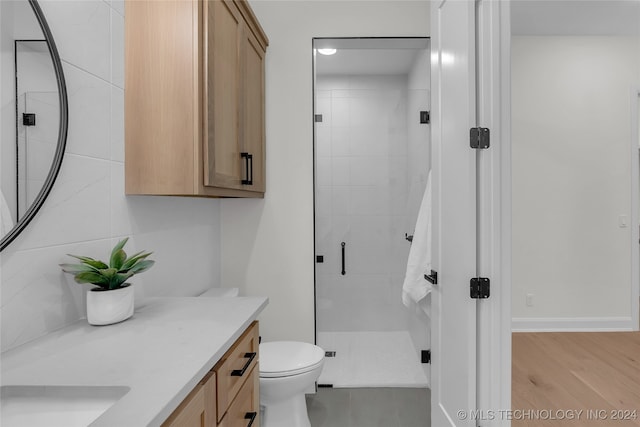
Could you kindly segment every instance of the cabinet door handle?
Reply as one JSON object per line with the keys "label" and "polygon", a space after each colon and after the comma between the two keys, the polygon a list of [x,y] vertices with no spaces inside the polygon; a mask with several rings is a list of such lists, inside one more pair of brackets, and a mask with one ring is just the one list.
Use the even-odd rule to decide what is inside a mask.
{"label": "cabinet door handle", "polygon": [[258,414],[257,412],[246,412],[248,413],[244,414],[244,418],[245,420],[249,420],[249,424],[247,424],[247,427],[251,427],[252,426],[254,421],[255,421]]}
{"label": "cabinet door handle", "polygon": [[346,274],[345,263],[346,263],[345,256],[345,248],[346,244],[345,242],[341,242],[341,253],[342,267],[341,274],[344,275]]}
{"label": "cabinet door handle", "polygon": [[257,416],[257,412],[247,412],[244,417],[244,419],[249,420],[249,422],[247,425],[247,427],[251,427],[253,424]]}
{"label": "cabinet door handle", "polygon": [[244,179],[240,182],[244,185],[253,185],[253,158],[252,154],[245,152],[241,152],[241,156],[245,161],[246,179]]}
{"label": "cabinet door handle", "polygon": [[248,359],[243,368],[238,370],[234,370],[231,372],[231,376],[243,376],[246,371],[252,362],[255,358],[257,354],[256,352],[251,352],[249,353],[245,353],[244,357]]}

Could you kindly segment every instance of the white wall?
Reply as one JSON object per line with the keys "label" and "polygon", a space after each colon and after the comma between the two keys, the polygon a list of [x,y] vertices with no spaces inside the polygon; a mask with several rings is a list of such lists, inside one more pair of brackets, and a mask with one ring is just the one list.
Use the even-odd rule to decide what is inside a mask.
{"label": "white wall", "polygon": [[62,58],[69,96],[69,131],[67,149],[60,174],[51,194],[34,220],[18,238],[0,254],[1,278],[1,345],[3,351],[59,328],[85,316],[84,291],[88,288],[76,284],[70,276],[62,273],[57,264],[71,260],[64,254],[82,254],[100,258],[107,257],[112,246],[123,236],[132,237],[125,248],[128,252],[144,249],[153,251],[156,264],[151,270],[133,278],[138,306],[146,295],[194,295],[207,288],[220,285],[220,217],[218,200],[187,198],[124,196],[124,2],[85,1],[41,1]]}
{"label": "white wall", "polygon": [[[638,84],[638,49],[636,39],[628,37],[584,36],[519,36],[512,39],[513,265],[513,307],[514,327],[535,328],[536,323],[543,328],[564,327],[614,327],[631,316],[630,253],[631,231],[638,224],[630,224],[631,204],[630,191],[631,87]],[[526,294],[533,294],[533,307],[526,306]],[[626,216],[628,225],[620,227],[620,216]]]}
{"label": "white wall", "polygon": [[[322,114],[324,120],[316,125],[316,201],[315,218],[317,255],[324,255],[324,262],[316,265],[317,331],[398,331],[407,329],[408,312],[401,302],[400,291],[406,268],[409,246],[404,237],[408,220],[408,184],[407,75],[336,75],[316,77],[316,114]],[[345,242],[345,275],[341,274],[341,242]]]}
{"label": "white wall", "polygon": [[225,286],[239,286],[246,295],[267,295],[271,302],[261,316],[261,334],[266,340],[287,339],[314,342],[313,148],[312,127],[312,37],[382,36],[429,36],[429,3],[425,1],[286,1],[257,0],[250,3],[270,39],[266,60],[267,189],[264,200],[222,200],[222,281]]}

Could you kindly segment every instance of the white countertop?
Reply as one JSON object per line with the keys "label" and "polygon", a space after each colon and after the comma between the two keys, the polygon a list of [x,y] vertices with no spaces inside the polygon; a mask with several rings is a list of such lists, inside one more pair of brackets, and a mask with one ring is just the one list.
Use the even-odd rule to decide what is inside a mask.
{"label": "white countertop", "polygon": [[208,298],[188,297],[184,298],[156,298],[147,300],[144,306],[136,309],[133,317],[121,323],[107,326],[92,326],[82,320],[51,334],[3,353],[0,366],[2,385],[36,385],[127,386],[131,389],[90,426],[97,427],[129,427],[159,426],[224,354],[267,304],[267,298]]}

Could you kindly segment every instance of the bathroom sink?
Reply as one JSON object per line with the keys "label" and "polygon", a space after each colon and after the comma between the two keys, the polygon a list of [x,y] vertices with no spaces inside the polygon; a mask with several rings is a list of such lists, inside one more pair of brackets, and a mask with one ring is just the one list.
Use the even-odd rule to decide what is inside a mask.
{"label": "bathroom sink", "polygon": [[0,410],[2,427],[22,427],[26,426],[35,427],[41,426],[54,427],[85,427],[95,420],[129,391],[129,387],[121,386],[37,386],[8,385],[0,387]]}

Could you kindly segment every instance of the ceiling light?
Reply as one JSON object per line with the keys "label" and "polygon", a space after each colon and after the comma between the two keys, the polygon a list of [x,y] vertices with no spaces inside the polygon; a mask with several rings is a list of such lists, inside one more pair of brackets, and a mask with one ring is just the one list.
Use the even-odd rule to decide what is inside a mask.
{"label": "ceiling light", "polygon": [[318,49],[318,52],[323,55],[331,55],[335,54],[337,50],[334,48],[321,48],[323,49]]}

